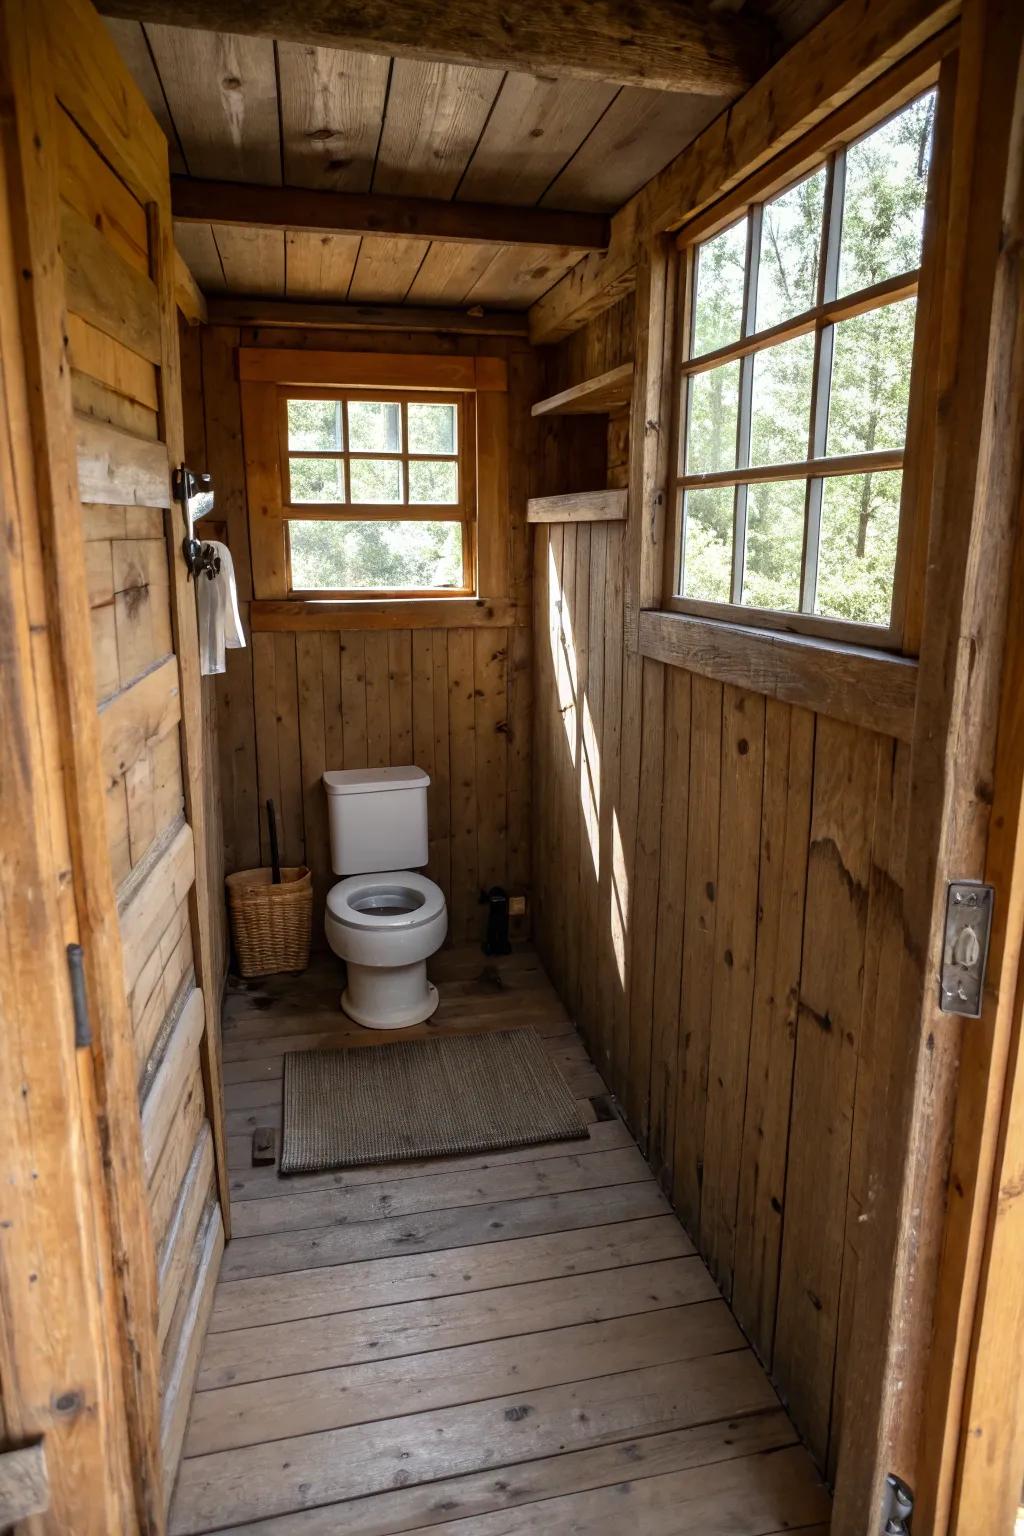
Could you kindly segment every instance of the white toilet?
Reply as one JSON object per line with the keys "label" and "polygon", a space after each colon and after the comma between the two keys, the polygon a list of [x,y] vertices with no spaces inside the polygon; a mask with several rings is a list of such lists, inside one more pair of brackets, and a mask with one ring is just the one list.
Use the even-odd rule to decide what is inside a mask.
{"label": "white toilet", "polygon": [[448,928],[444,894],[435,883],[415,871],[428,861],[427,789],[430,777],[417,766],[328,771],[322,776],[328,799],[332,869],[343,878],[327,894],[325,932],[332,951],[347,962],[347,984],[341,1000],[342,1009],[355,1021],[370,1028],[395,1029],[421,1023],[435,1013],[439,993],[426,977],[426,960],[442,946]]}

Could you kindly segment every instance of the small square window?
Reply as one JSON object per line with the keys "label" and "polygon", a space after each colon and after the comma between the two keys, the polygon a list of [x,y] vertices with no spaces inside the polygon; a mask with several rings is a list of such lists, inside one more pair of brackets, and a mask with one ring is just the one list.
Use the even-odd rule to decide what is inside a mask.
{"label": "small square window", "polygon": [[686,442],[686,472],[694,474],[705,474],[732,468],[736,465],[740,364],[736,362],[692,375],[689,380],[689,418]]}
{"label": "small square window", "polygon": [[835,325],[826,452],[833,455],[902,447],[905,440],[916,316],[916,300],[910,299],[858,315]]}
{"label": "small square window", "polygon": [[813,307],[817,301],[826,172],[823,167],[766,205],[763,210],[756,310],[756,331],[768,329]]}
{"label": "small square window", "polygon": [[349,400],[348,405],[349,447],[352,452],[401,452],[402,445],[401,405],[394,401]]}
{"label": "small square window", "polygon": [[337,458],[315,458],[291,457],[288,462],[290,492],[288,497],[293,504],[309,504],[345,503],[344,461]]}
{"label": "small square window", "polygon": [[339,399],[304,399],[294,398],[287,401],[288,445],[289,450],[326,451],[341,452],[344,447],[343,405]]}
{"label": "small square window", "polygon": [[919,267],[921,259],[924,218],[936,99],[936,92],[930,91],[847,150],[839,267],[838,294],[842,296]]}
{"label": "small square window", "polygon": [[684,597],[706,601],[728,602],[731,596],[735,493],[733,487],[709,487],[685,492],[683,517],[684,533],[682,584]]}
{"label": "small square window", "polygon": [[758,352],[753,359],[750,464],[759,466],[803,461],[808,456],[814,357],[814,339],[812,335],[803,335]]}
{"label": "small square window", "polygon": [[890,622],[899,529],[902,472],[885,471],[853,476],[829,477],[823,484],[815,613],[881,626]]}
{"label": "small square window", "polygon": [[352,458],[349,462],[351,498],[354,505],[375,504],[396,504],[403,502],[403,466],[401,461],[394,459],[374,459]]}
{"label": "small square window", "polygon": [[456,411],[454,405],[441,403],[409,403],[407,410],[408,424],[409,452],[413,454],[437,454],[452,455],[457,451],[456,434]]}
{"label": "small square window", "polygon": [[795,611],[799,609],[807,484],[804,479],[753,484],[746,487],[746,546],[741,600],[743,604],[768,610]]}
{"label": "small square window", "polygon": [[692,354],[696,357],[736,341],[741,333],[745,278],[748,220],[744,219],[699,247],[697,255]]}
{"label": "small square window", "polygon": [[409,486],[409,500],[410,504],[445,505],[457,504],[458,499],[458,467],[454,460],[411,459],[408,464]]}

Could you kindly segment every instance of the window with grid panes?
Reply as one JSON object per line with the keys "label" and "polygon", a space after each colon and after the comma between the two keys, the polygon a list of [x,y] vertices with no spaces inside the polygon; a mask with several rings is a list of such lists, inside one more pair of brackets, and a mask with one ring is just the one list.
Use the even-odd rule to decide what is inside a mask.
{"label": "window with grid panes", "polygon": [[821,166],[687,251],[689,335],[684,336],[680,377],[676,520],[677,558],[673,608],[880,643],[898,643],[900,566],[905,554],[901,514],[902,476],[935,96],[930,90],[861,137],[840,148]]}
{"label": "window with grid panes", "polygon": [[290,592],[388,596],[464,595],[472,591],[474,510],[470,435],[472,396],[418,391],[281,389],[282,474]]}

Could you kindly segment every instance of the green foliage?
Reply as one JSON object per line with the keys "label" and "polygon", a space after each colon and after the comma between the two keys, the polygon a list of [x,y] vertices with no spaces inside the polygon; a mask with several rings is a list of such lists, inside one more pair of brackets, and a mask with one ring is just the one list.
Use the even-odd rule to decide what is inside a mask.
{"label": "green foliage", "polygon": [[288,523],[293,590],[380,590],[461,588],[463,579],[461,524],[429,521],[392,521],[383,519],[358,522],[303,520]]}
{"label": "green foliage", "polygon": [[[290,521],[289,536],[292,582],[294,590],[360,590],[459,588],[463,585],[462,528],[457,522],[401,520],[402,505],[453,507],[459,505],[458,459],[425,457],[418,455],[456,455],[458,444],[457,409],[453,404],[409,401],[406,411],[411,459],[382,456],[402,453],[403,419],[401,405],[395,401],[293,399],[288,402],[289,498],[295,504],[377,505],[396,508],[395,520],[328,521]],[[349,458],[304,458],[301,449],[342,455],[347,448]]]}
{"label": "green foliage", "polygon": [[[932,92],[848,150],[840,250],[839,293],[853,292],[919,265],[934,106]],[[834,326],[826,453],[837,456],[903,445],[905,436],[916,305],[907,299]],[[827,477],[823,483],[816,612],[864,623],[886,624],[889,618],[899,525],[900,473]],[[757,302],[757,329],[766,328],[812,307],[816,299],[825,180],[822,169],[763,209]],[[778,480],[748,487],[743,603],[788,611],[798,607],[807,482]],[[814,338],[805,336],[759,351],[754,359],[749,463],[765,465],[801,461],[809,456]],[[740,336],[747,221],[743,220],[702,246],[698,254],[693,351],[695,356],[733,342]],[[727,602],[730,593],[735,494],[730,488],[687,492],[683,579],[685,596]],[[740,366],[734,362],[692,377],[688,390],[687,473],[703,473],[736,467]]]}

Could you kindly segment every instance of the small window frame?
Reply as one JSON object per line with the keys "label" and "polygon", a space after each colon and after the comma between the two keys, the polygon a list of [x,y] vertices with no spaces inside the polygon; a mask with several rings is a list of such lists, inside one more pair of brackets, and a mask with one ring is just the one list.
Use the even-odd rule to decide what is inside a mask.
{"label": "small window frame", "polygon": [[[475,463],[475,397],[469,392],[402,389],[279,385],[277,391],[283,516],[285,521],[288,598],[305,599],[334,598],[342,601],[470,597],[475,594],[477,501]],[[462,581],[458,587],[321,589],[294,586],[291,570],[291,523],[302,521],[412,522],[424,521],[460,524],[462,535]],[[290,449],[288,429],[288,402],[295,399],[337,400],[344,406],[346,425],[343,449],[337,450]],[[347,403],[361,401],[398,403],[401,409],[401,450],[355,451],[349,445]],[[412,404],[451,404],[456,410],[457,440],[454,454],[416,453],[409,449],[408,408]],[[342,502],[293,501],[291,497],[290,468],[291,459],[336,459],[345,465],[346,500]],[[350,497],[350,464],[356,460],[401,462],[403,501],[390,503],[354,503]],[[417,461],[449,460],[457,464],[459,494],[455,503],[418,503],[409,501],[409,463]]]}
{"label": "small window frame", "polygon": [[[936,129],[933,134],[920,267],[839,297],[837,293],[846,158],[849,148],[899,115],[916,100],[938,89],[938,69],[834,137],[829,148],[744,197],[741,189],[695,219],[677,236],[679,263],[669,490],[663,608],[687,615],[896,651],[902,651],[911,567],[918,555],[912,494],[914,477],[905,471],[923,390],[919,385],[923,327],[920,303],[915,327],[908,418],[903,447],[858,454],[825,455],[833,330],[839,322],[918,295],[929,254],[933,179],[936,173]],[[813,613],[818,537],[824,482],[829,476],[903,470],[892,602],[888,626],[864,623]],[[759,332],[754,331],[763,208],[824,167],[826,174],[817,293],[811,308]],[[805,480],[804,532],[798,611],[763,609],[741,602],[746,549],[745,487],[774,480]],[[755,356],[767,349],[806,334],[815,338],[808,457],[792,464],[749,465],[750,421]],[[740,337],[734,342],[694,358],[692,354],[697,253],[700,246],[746,218],[748,224]],[[735,486],[730,602],[683,597],[684,491],[718,485]],[[740,363],[736,469],[687,475],[685,465],[691,377],[733,361]]]}
{"label": "small window frame", "polygon": [[[276,623],[304,608],[309,615],[333,622],[348,614],[357,626],[365,613],[380,624],[401,619],[415,625],[435,623],[439,603],[454,623],[456,614],[512,602],[509,455],[509,366],[505,356],[467,350],[416,353],[281,346],[265,343],[240,346],[236,353],[241,402],[244,478],[254,599]],[[465,526],[463,588],[322,590],[291,588],[288,524],[291,519],[344,520],[353,510],[338,503],[290,503],[283,396],[327,398],[336,393],[378,400],[394,392],[416,401],[457,399],[460,405],[460,453],[462,473],[459,505],[372,504],[368,515],[389,520],[459,521]]]}

